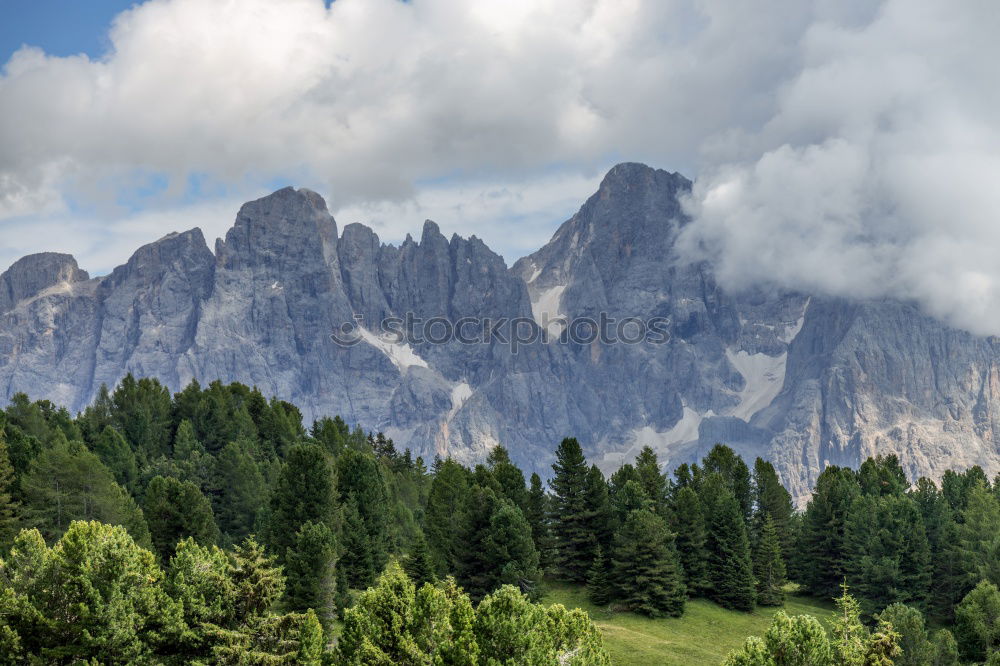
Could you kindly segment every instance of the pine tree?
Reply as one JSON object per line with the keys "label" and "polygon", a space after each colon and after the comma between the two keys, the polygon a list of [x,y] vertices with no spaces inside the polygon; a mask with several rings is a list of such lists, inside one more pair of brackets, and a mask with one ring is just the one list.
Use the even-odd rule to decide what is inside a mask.
{"label": "pine tree", "polygon": [[124,438],[116,429],[109,425],[105,427],[93,445],[93,450],[114,476],[117,483],[126,488],[133,488],[137,479],[138,474],[135,456]]}
{"label": "pine tree", "polygon": [[704,510],[697,494],[690,486],[685,486],[675,492],[671,516],[673,521],[671,527],[676,535],[676,546],[685,577],[688,593],[694,597],[705,593],[709,586],[707,566],[708,562],[707,539]]}
{"label": "pine tree", "polygon": [[[390,505],[390,495],[383,467],[372,455],[353,450],[345,450],[336,461],[337,490],[342,501],[353,501],[361,518],[361,525],[365,532],[374,574],[380,573],[387,563],[390,546],[390,512],[386,510]],[[374,582],[374,576],[368,579],[369,584]]]}
{"label": "pine tree", "polygon": [[674,536],[661,518],[649,510],[639,510],[632,513],[615,535],[614,556],[612,561],[614,597],[630,610],[653,617],[673,616],[678,617],[683,614],[686,595],[682,571],[674,545]]}
{"label": "pine tree", "polygon": [[19,502],[13,496],[16,481],[13,468],[9,459],[4,428],[0,424],[0,554],[4,553],[15,537],[19,528],[21,509]]}
{"label": "pine tree", "polygon": [[146,490],[143,502],[143,511],[149,530],[153,548],[163,562],[166,562],[173,553],[176,545],[182,539],[190,537],[200,544],[205,545],[216,543],[218,532],[209,502],[195,485],[189,482],[183,482],[176,479],[157,476],[152,479]]}
{"label": "pine tree", "polygon": [[825,468],[818,477],[812,498],[808,504],[804,517],[801,540],[803,584],[813,595],[830,598],[836,596],[839,586],[847,572],[849,556],[845,539],[845,529],[852,502],[861,493],[855,474],[852,470],[831,465]]}
{"label": "pine tree", "polygon": [[[289,450],[279,475],[271,500],[271,544],[275,552],[283,556],[294,542],[296,532],[306,522],[324,522],[330,525],[336,514],[336,490],[334,476],[324,452],[315,444],[293,445]],[[384,505],[377,508],[383,511]]]}
{"label": "pine tree", "polygon": [[418,531],[412,542],[404,567],[408,576],[418,587],[426,583],[434,584],[437,580],[435,569],[426,538],[422,531]]}
{"label": "pine tree", "polygon": [[588,554],[588,570],[595,554],[597,544],[609,550],[612,546],[615,528],[614,521],[608,490],[608,486],[603,474],[596,465],[592,465],[588,471],[587,478],[586,511],[590,531],[597,541]]}
{"label": "pine tree", "polygon": [[324,625],[329,622],[333,615],[334,576],[334,565],[336,546],[334,535],[330,528],[323,522],[315,523],[306,521],[300,528],[295,536],[295,542],[285,555],[285,567],[286,581],[285,598],[287,607],[291,610],[301,612],[312,608]]}
{"label": "pine tree", "polygon": [[612,599],[613,593],[609,573],[609,566],[604,556],[602,547],[598,547],[594,561],[588,574],[587,587],[588,595],[591,602],[598,606],[606,606]]}
{"label": "pine tree", "polygon": [[[240,542],[255,531],[257,520],[267,500],[265,483],[260,468],[249,451],[251,444],[245,440],[227,444],[219,453],[209,480],[209,495],[219,528],[228,542]],[[290,541],[298,527],[298,523],[283,527],[294,531],[289,535],[285,535]],[[213,461],[212,455],[206,454],[208,461]]]}
{"label": "pine tree", "polygon": [[523,471],[512,463],[507,449],[498,445],[491,450],[487,458],[487,466],[499,485],[501,494],[523,511],[527,504],[527,493]]}
{"label": "pine tree", "polygon": [[666,518],[668,486],[668,480],[661,470],[656,453],[649,446],[645,446],[640,452],[636,459],[635,468],[638,479],[651,502],[655,512],[662,517]]}
{"label": "pine tree", "polygon": [[748,536],[740,505],[724,483],[715,482],[713,496],[708,507],[708,534],[707,542],[710,597],[725,608],[747,611],[753,610],[755,603],[755,588]]}
{"label": "pine tree", "polygon": [[357,589],[362,589],[369,586],[375,581],[378,571],[376,567],[374,550],[369,539],[369,535],[355,499],[351,498],[343,505],[343,524],[340,537],[341,545],[341,554],[337,565],[343,572],[350,586]]}
{"label": "pine tree", "polygon": [[740,513],[745,522],[749,523],[752,513],[753,500],[751,478],[750,472],[744,460],[730,447],[720,444],[716,444],[702,462],[702,472],[706,476],[716,473],[720,474],[728,488],[738,502]]}
{"label": "pine tree", "polygon": [[484,550],[487,556],[487,566],[498,574],[493,588],[503,585],[513,585],[530,598],[535,599],[540,595],[540,582],[539,557],[531,536],[530,526],[519,508],[507,499],[503,497],[490,518],[489,531],[483,544]]}
{"label": "pine tree", "polygon": [[554,543],[553,560],[556,575],[563,580],[574,582],[584,582],[592,562],[597,543],[588,506],[589,473],[582,449],[575,438],[567,438],[562,441],[556,451],[556,461],[553,465],[554,477],[550,482],[553,494],[551,524]]}
{"label": "pine tree", "polygon": [[530,480],[530,487],[526,498],[525,516],[531,528],[532,537],[540,559],[540,566],[543,570],[549,567],[551,552],[551,535],[548,523],[548,499],[543,488],[541,479],[537,473],[532,473]]}
{"label": "pine tree", "polygon": [[425,522],[425,532],[438,575],[443,576],[456,572],[459,531],[465,519],[464,514],[469,505],[468,498],[470,491],[468,470],[449,458],[435,465],[436,470],[431,485],[428,497]]}
{"label": "pine tree", "polygon": [[757,603],[763,606],[779,606],[783,604],[784,600],[785,567],[778,535],[771,517],[767,515],[764,521],[760,536],[755,545],[754,554],[754,572],[757,588]]}
{"label": "pine tree", "polygon": [[772,464],[758,457],[754,463],[753,482],[755,513],[754,527],[758,532],[762,528],[764,517],[770,515],[782,550],[782,555],[786,561],[792,556],[794,546],[791,533],[791,520],[794,512],[790,494],[780,482]]}

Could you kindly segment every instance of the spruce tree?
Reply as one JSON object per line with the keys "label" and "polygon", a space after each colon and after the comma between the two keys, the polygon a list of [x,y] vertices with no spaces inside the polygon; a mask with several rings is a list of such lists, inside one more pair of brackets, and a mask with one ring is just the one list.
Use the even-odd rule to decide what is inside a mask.
{"label": "spruce tree", "polygon": [[550,483],[553,494],[551,505],[552,513],[551,524],[554,543],[553,556],[554,572],[560,579],[573,582],[584,582],[592,562],[598,541],[593,531],[593,524],[588,505],[589,473],[582,449],[575,438],[565,438],[556,450],[556,461],[553,465],[554,476]]}
{"label": "spruce tree", "polygon": [[523,511],[527,505],[527,492],[523,471],[512,463],[507,448],[498,445],[491,450],[487,458],[487,465],[494,478],[499,485],[501,494]]}
{"label": "spruce tree", "polygon": [[794,545],[791,532],[791,522],[794,511],[791,496],[780,482],[772,464],[758,457],[754,463],[753,482],[755,513],[754,527],[758,532],[762,528],[764,517],[770,515],[782,549],[782,556],[787,560],[792,556]]}
{"label": "spruce tree", "polygon": [[715,473],[720,474],[728,488],[738,502],[740,513],[745,522],[749,523],[752,513],[753,502],[751,478],[750,471],[744,460],[730,447],[720,444],[716,444],[702,462],[702,471],[705,476]]}
{"label": "spruce tree", "polygon": [[[323,450],[314,443],[291,446],[280,472],[271,500],[271,513],[270,540],[275,552],[283,558],[289,547],[293,546],[296,532],[306,522],[324,522],[330,525],[336,514],[336,489],[334,475]],[[384,506],[379,506],[378,510],[384,510]]]}
{"label": "spruce tree", "polygon": [[334,567],[336,545],[334,534],[325,523],[307,521],[299,529],[295,537],[294,545],[287,551],[284,559],[286,579],[285,599],[288,609],[301,612],[312,608],[324,624],[328,624],[333,615],[333,600],[335,584]]}
{"label": "spruce tree", "polygon": [[586,513],[590,530],[596,541],[594,548],[588,553],[588,568],[596,552],[596,546],[599,545],[606,549],[611,549],[615,529],[614,518],[610,501],[607,483],[601,471],[596,465],[592,465],[588,471],[587,478]]}
{"label": "spruce tree", "polygon": [[632,611],[654,617],[672,616],[677,617],[683,614],[686,594],[682,571],[674,544],[674,537],[662,519],[649,509],[633,511],[615,535],[612,579],[615,598]]}
{"label": "spruce tree", "polygon": [[[386,508],[390,506],[390,495],[385,473],[382,466],[372,455],[353,450],[346,450],[337,458],[336,465],[337,489],[342,501],[353,501],[359,513],[370,551],[373,569],[376,576],[387,564],[390,547],[390,524],[391,512]],[[370,578],[369,584],[374,582],[374,578]]]}
{"label": "spruce tree", "polygon": [[541,479],[537,473],[532,473],[530,480],[530,486],[527,496],[524,514],[531,528],[532,537],[539,555],[541,569],[547,569],[550,563],[551,545],[551,535],[548,523],[548,498],[545,493]]}
{"label": "spruce tree", "polygon": [[676,490],[671,513],[672,521],[671,529],[676,533],[676,546],[685,577],[688,593],[693,596],[704,595],[709,586],[708,577],[708,553],[706,545],[707,539],[704,510],[697,494],[689,485]]}
{"label": "spruce tree", "polygon": [[783,587],[786,574],[782,551],[777,532],[771,517],[766,515],[760,535],[755,546],[753,555],[754,571],[757,588],[757,604],[764,606],[781,606],[784,601],[784,592]]}
{"label": "spruce tree", "polygon": [[116,429],[109,425],[105,427],[95,442],[92,448],[107,468],[111,471],[119,485],[129,489],[133,489],[138,476],[135,456],[124,438]]}
{"label": "spruce tree", "polygon": [[468,498],[470,491],[468,470],[449,458],[435,464],[435,471],[428,496],[425,521],[425,531],[438,576],[444,576],[455,573],[457,565],[457,554],[459,547],[459,531],[465,519],[464,514],[469,506]]}
{"label": "spruce tree", "polygon": [[422,531],[418,531],[413,540],[405,561],[404,566],[406,573],[418,588],[425,583],[433,584],[437,580],[434,563],[432,559],[426,538]]}
{"label": "spruce tree", "polygon": [[519,508],[506,498],[502,498],[490,518],[489,531],[483,544],[484,550],[487,556],[487,564],[497,575],[493,588],[503,585],[513,585],[530,598],[535,599],[540,595],[540,580],[539,557],[531,536],[530,526]]}
{"label": "spruce tree", "polygon": [[379,573],[376,566],[374,549],[369,539],[369,535],[355,499],[351,498],[343,506],[343,522],[340,539],[341,545],[341,554],[337,566],[342,569],[350,587],[357,589],[364,589],[373,583]]}
{"label": "spruce tree", "polygon": [[190,537],[203,546],[215,543],[218,537],[218,533],[210,503],[194,484],[173,478],[157,476],[152,479],[145,492],[143,503],[143,513],[149,528],[150,536],[154,550],[165,563],[173,553],[176,545],[180,540]]}
{"label": "spruce tree", "polygon": [[725,484],[716,482],[708,510],[708,537],[707,542],[710,591],[709,596],[723,607],[746,611],[753,610],[755,603],[755,587],[750,549],[746,526],[739,503]]}
{"label": "spruce tree", "polygon": [[13,468],[9,459],[4,428],[0,424],[0,556],[4,553],[17,534],[20,523],[20,505],[13,495],[16,481]]}
{"label": "spruce tree", "polygon": [[[250,452],[251,442],[238,441],[227,444],[219,453],[214,463],[209,480],[209,495],[219,527],[227,543],[240,542],[255,531],[257,520],[267,500],[267,491],[260,467]],[[285,549],[293,537],[300,523],[285,525],[293,534],[286,534]],[[213,456],[205,454],[208,463],[213,462]]]}
{"label": "spruce tree", "polygon": [[609,572],[609,565],[604,556],[602,547],[598,546],[594,561],[588,574],[587,586],[588,596],[591,602],[598,606],[605,606],[611,602],[613,594]]}
{"label": "spruce tree", "polygon": [[661,470],[656,453],[648,446],[644,446],[636,459],[635,468],[638,479],[651,502],[655,512],[662,517],[666,518],[668,487],[668,480]]}
{"label": "spruce tree", "polygon": [[861,493],[855,473],[849,469],[832,465],[825,468],[818,477],[812,498],[808,503],[804,518],[800,546],[802,553],[802,582],[812,595],[830,598],[836,596],[840,585],[846,575],[850,557],[845,539],[845,531],[852,502]]}

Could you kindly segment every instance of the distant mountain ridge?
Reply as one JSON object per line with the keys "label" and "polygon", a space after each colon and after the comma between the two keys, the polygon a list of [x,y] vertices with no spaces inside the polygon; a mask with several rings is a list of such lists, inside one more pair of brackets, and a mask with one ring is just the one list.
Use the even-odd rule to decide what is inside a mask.
{"label": "distant mountain ridge", "polygon": [[[714,281],[711,265],[687,262],[675,251],[678,232],[688,222],[678,200],[692,185],[684,176],[636,164],[620,164],[609,171],[595,194],[539,250],[509,267],[478,238],[444,237],[434,222],[425,222],[420,239],[387,246],[364,224],[339,228],[317,193],[286,188],[241,207],[234,225],[212,252],[199,229],[172,234],[143,247],[107,277],[90,278],[69,255],[49,253],[26,256],[0,275],[0,398],[23,392],[80,410],[104,383],[112,386],[127,373],[157,377],[176,392],[192,379],[240,381],[303,406],[308,418],[330,413],[386,433],[423,456],[447,455],[472,463],[501,441],[521,465],[547,475],[553,445],[566,435],[578,436],[592,458],[611,469],[649,443],[671,464],[698,457],[718,440],[746,455],[770,458],[795,496],[804,498],[825,463],[856,465],[868,455],[896,452],[914,478],[980,463],[990,475],[1000,472],[1000,352],[995,341],[950,328],[905,303],[890,300],[854,302],[796,293],[725,293]],[[513,353],[500,342],[395,345],[366,332],[359,345],[340,346],[330,336],[348,322],[367,325],[407,313],[421,318],[534,319],[542,326],[552,316],[669,317],[671,338],[667,344],[565,344],[537,341]]]}

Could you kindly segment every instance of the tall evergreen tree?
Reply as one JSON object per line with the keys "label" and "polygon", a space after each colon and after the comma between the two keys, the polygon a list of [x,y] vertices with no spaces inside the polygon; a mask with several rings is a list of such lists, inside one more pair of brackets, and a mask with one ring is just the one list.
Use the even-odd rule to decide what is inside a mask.
{"label": "tall evergreen tree", "polygon": [[765,518],[759,537],[755,544],[753,555],[754,575],[756,580],[757,604],[764,606],[781,606],[784,601],[784,592],[783,587],[786,581],[786,571],[780,542],[774,523],[769,514]]}
{"label": "tall evergreen tree", "polygon": [[[209,480],[209,495],[219,527],[227,542],[238,543],[255,531],[258,518],[267,500],[267,488],[259,466],[250,452],[251,443],[246,440],[228,443],[219,453]],[[297,525],[287,525],[286,529],[297,529]],[[294,536],[294,532],[286,537],[290,540]],[[206,458],[211,461],[213,456],[206,454]]]}
{"label": "tall evergreen tree", "polygon": [[588,478],[589,472],[582,449],[575,438],[567,438],[562,441],[556,451],[556,461],[553,465],[554,476],[550,483],[553,494],[551,503],[552,513],[551,525],[554,543],[553,558],[555,573],[560,579],[575,582],[585,582],[599,540],[593,531],[593,523],[588,504],[589,483]]}
{"label": "tall evergreen tree", "polygon": [[656,454],[650,446],[644,446],[636,458],[635,469],[638,480],[652,503],[653,510],[663,518],[667,518],[667,499],[669,484],[667,477],[663,474]]}
{"label": "tall evergreen tree", "polygon": [[708,552],[706,546],[707,539],[704,509],[696,492],[689,486],[683,486],[675,492],[672,510],[672,529],[676,535],[676,546],[684,573],[688,593],[693,596],[703,595],[708,589]]}
{"label": "tall evergreen tree", "polygon": [[390,514],[386,509],[390,504],[390,495],[383,467],[372,455],[348,449],[337,458],[336,465],[337,489],[342,501],[354,501],[362,521],[362,525],[365,530],[375,573],[381,572],[388,560],[390,545]]}
{"label": "tall evergreen tree", "polygon": [[682,571],[674,545],[674,536],[661,518],[649,510],[638,510],[631,514],[617,532],[615,538],[612,579],[616,598],[626,607],[636,612],[654,617],[673,616],[678,617],[683,614],[686,594]]}
{"label": "tall evergreen tree", "polygon": [[372,584],[379,573],[376,564],[375,550],[370,541],[370,537],[355,498],[349,498],[343,505],[343,523],[341,531],[341,553],[337,565],[343,572],[351,588],[362,589]]}
{"label": "tall evergreen tree", "polygon": [[109,425],[102,431],[93,445],[92,449],[114,476],[117,483],[125,488],[133,489],[138,477],[138,471],[135,456],[123,436],[113,427]]}
{"label": "tall evergreen tree", "polygon": [[200,544],[206,545],[215,543],[218,533],[210,503],[193,483],[157,476],[152,479],[146,490],[143,502],[143,511],[149,530],[153,549],[164,563],[173,553],[176,545],[180,540],[190,537]]}
{"label": "tall evergreen tree", "polygon": [[708,520],[707,543],[708,557],[708,574],[710,586],[709,596],[723,607],[751,612],[755,605],[755,587],[748,535],[740,504],[725,484],[717,482],[712,486],[717,489],[707,506]]}
{"label": "tall evergreen tree", "polygon": [[432,559],[427,541],[422,531],[418,531],[414,538],[404,564],[405,571],[409,577],[418,587],[426,583],[434,584],[437,579],[435,572],[436,568]]}
{"label": "tall evergreen tree", "polygon": [[982,661],[995,651],[1000,651],[1000,591],[992,582],[982,581],[961,601],[956,610],[956,636],[961,653],[965,660],[976,662]]}
{"label": "tall evergreen tree", "polygon": [[996,585],[1000,585],[1000,501],[984,484],[976,484],[969,490],[962,516],[962,524],[958,527],[959,544],[964,570],[968,573],[968,580],[986,580]]}
{"label": "tall evergreen tree", "polygon": [[336,488],[334,475],[325,454],[320,447],[314,444],[299,444],[290,448],[280,472],[271,500],[271,546],[283,557],[289,547],[293,546],[296,532],[306,522],[323,522],[331,525],[336,513]]}
{"label": "tall evergreen tree", "polygon": [[755,462],[753,471],[754,513],[754,529],[759,533],[766,516],[770,516],[782,548],[782,556],[787,560],[792,554],[794,544],[792,538],[790,522],[794,511],[791,496],[781,483],[771,463],[758,457]]}
{"label": "tall evergreen tree", "polygon": [[530,480],[530,487],[527,494],[526,504],[524,514],[531,528],[532,537],[539,555],[541,569],[549,568],[552,545],[548,519],[548,498],[544,490],[541,479],[537,473],[532,473]]}
{"label": "tall evergreen tree", "polygon": [[8,454],[5,431],[2,422],[0,422],[0,558],[12,542],[18,531],[20,524],[21,507],[14,494],[16,479]]}
{"label": "tall evergreen tree", "polygon": [[753,502],[751,477],[749,469],[744,460],[730,447],[720,444],[716,444],[702,462],[702,473],[707,476],[716,473],[720,474],[729,490],[737,501],[740,509],[740,513],[745,522],[749,523],[752,514]]}
{"label": "tall evergreen tree", "polygon": [[602,547],[598,546],[595,558],[588,574],[587,586],[588,596],[591,602],[598,606],[605,606],[610,603],[614,595],[609,568],[609,563],[604,556]]}
{"label": "tall evergreen tree", "polygon": [[866,459],[861,465],[858,471],[858,478],[862,493],[868,495],[882,496],[903,494],[910,485],[896,455],[891,454],[884,456],[880,455],[873,458]]}
{"label": "tall evergreen tree", "polygon": [[487,458],[487,465],[494,478],[499,485],[501,494],[523,511],[527,508],[527,492],[523,471],[513,464],[506,448],[498,445],[491,450]]}
{"label": "tall evergreen tree", "polygon": [[615,528],[607,483],[601,471],[596,465],[592,465],[587,474],[586,515],[590,530],[596,539],[596,543],[589,553],[588,560],[592,561],[596,553],[596,546],[599,545],[606,549],[611,549]]}
{"label": "tall evergreen tree", "polygon": [[483,547],[487,557],[487,566],[498,574],[493,588],[503,585],[513,585],[530,598],[535,599],[540,595],[539,585],[541,576],[539,566],[539,556],[532,540],[530,526],[519,508],[506,498],[502,498],[490,518],[489,531],[483,543]]}
{"label": "tall evergreen tree", "polygon": [[435,465],[436,469],[429,492],[426,512],[425,531],[438,575],[443,576],[454,573],[457,567],[457,554],[459,546],[459,532],[465,519],[464,514],[469,506],[468,498],[470,493],[469,471],[453,460],[449,458]]}
{"label": "tall evergreen tree", "polygon": [[845,528],[853,501],[861,492],[854,472],[850,469],[829,465],[819,475],[813,495],[807,506],[800,540],[804,564],[801,568],[803,576],[802,582],[813,595],[831,598],[836,596],[840,585],[847,573],[849,556],[845,536]]}
{"label": "tall evergreen tree", "polygon": [[336,553],[336,543],[333,531],[324,523],[307,521],[299,529],[295,537],[294,545],[286,552],[285,559],[286,588],[285,597],[287,607],[292,610],[301,612],[313,608],[321,622],[328,624],[332,618],[334,610],[333,605],[335,586],[335,576],[334,565]]}

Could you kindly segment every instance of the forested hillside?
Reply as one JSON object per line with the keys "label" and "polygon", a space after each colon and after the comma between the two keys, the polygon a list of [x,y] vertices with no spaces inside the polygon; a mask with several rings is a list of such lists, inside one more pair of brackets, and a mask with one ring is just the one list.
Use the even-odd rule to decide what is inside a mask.
{"label": "forested hillside", "polygon": [[[524,475],[501,446],[472,470],[451,460],[424,461],[382,436],[327,417],[306,426],[297,407],[239,384],[191,385],[174,396],[155,380],[127,378],[75,417],[52,403],[16,396],[0,417],[0,663],[351,663],[609,663],[601,638],[586,613],[537,604],[547,579],[586,586],[593,604],[656,618],[681,616],[689,599],[703,597],[734,611],[781,605],[790,579],[818,598],[838,598],[843,621],[830,636],[811,620],[778,615],[770,631],[730,658],[732,664],[894,663],[939,664],[1000,659],[1000,479],[992,484],[979,468],[945,474],[939,485],[925,478],[911,487],[896,457],[869,459],[858,471],[832,466],[822,472],[807,510],[798,513],[771,464],[758,458],[751,468],[727,446],[717,445],[697,465],[682,465],[668,477],[650,449],[606,478],[571,437],[558,444],[550,479]],[[807,646],[804,661],[774,661],[789,645]]]}

